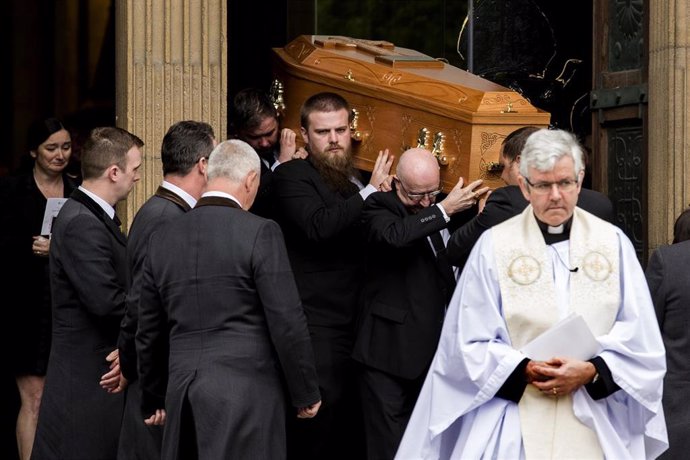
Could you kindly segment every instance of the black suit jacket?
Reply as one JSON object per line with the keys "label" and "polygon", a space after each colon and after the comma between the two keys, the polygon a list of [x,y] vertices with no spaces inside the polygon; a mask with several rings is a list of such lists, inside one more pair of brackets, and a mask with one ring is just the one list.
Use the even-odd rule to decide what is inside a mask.
{"label": "black suit jacket", "polygon": [[455,278],[440,266],[427,237],[448,226],[438,206],[431,206],[420,211],[416,214],[410,214],[398,197],[396,191],[385,193],[374,193],[366,201],[363,213],[363,219],[368,238],[367,265],[365,285],[362,294],[362,311],[353,356],[357,361],[395,376],[413,379],[425,372],[437,347],[446,307],[455,287]]}
{"label": "black suit jacket", "polygon": [[[180,455],[175,445],[180,437],[194,436],[187,430],[182,430],[183,406],[188,403],[195,414],[204,414],[194,420],[197,438],[206,440],[201,452],[206,452],[209,458],[276,458],[284,454],[285,395],[282,390],[283,378],[294,407],[305,407],[320,400],[310,340],[296,287],[292,277],[282,235],[277,224],[239,209],[232,200],[205,196],[193,210],[173,220],[150,239],[141,292],[139,327],[136,337],[145,409],[165,408],[168,412],[163,450],[163,458],[175,458]],[[240,432],[252,433],[265,431],[266,438],[258,439],[252,435],[238,436]],[[169,361],[165,354],[169,342]]]}
{"label": "black suit jacket", "polygon": [[127,305],[125,315],[122,321],[118,342],[121,370],[129,382],[125,396],[125,407],[118,451],[118,458],[123,460],[133,458],[160,458],[163,427],[157,426],[146,426],[141,411],[141,389],[138,381],[135,336],[138,325],[138,315],[141,284],[143,276],[143,264],[146,257],[149,238],[156,230],[165,226],[173,219],[192,209],[185,200],[173,192],[160,186],[153,196],[140,208],[135,217],[128,236],[127,253],[128,276],[127,283]]}
{"label": "black suit jacket", "polygon": [[164,226],[171,220],[183,214],[191,209],[188,203],[176,194],[160,186],[154,195],[140,208],[135,217],[128,236],[127,253],[128,276],[127,281],[127,306],[125,315],[122,321],[118,345],[120,352],[120,363],[122,371],[127,380],[131,382],[137,379],[137,367],[135,342],[135,336],[138,323],[138,313],[141,283],[143,275],[143,267],[149,238],[155,231]]}
{"label": "black suit jacket", "polygon": [[262,159],[260,163],[261,170],[259,187],[253,204],[250,210],[253,213],[262,217],[268,218],[272,218],[273,214],[272,188],[273,172],[270,167],[266,165]]}
{"label": "black suit jacket", "polygon": [[[462,269],[474,245],[484,231],[522,212],[529,203],[524,197],[518,186],[505,186],[492,191],[482,212],[478,214],[471,220],[452,234],[447,249],[448,259],[454,264]],[[610,223],[614,223],[613,205],[607,197],[599,192],[583,188],[579,194],[577,206]]]}
{"label": "black suit jacket", "polygon": [[361,281],[361,270],[363,266],[363,237],[360,220],[364,201],[359,192],[347,197],[330,189],[313,166],[307,160],[293,160],[277,166],[272,183],[276,219],[283,231],[292,267],[305,311],[310,325],[348,328],[353,326]]}
{"label": "black suit jacket", "polygon": [[115,349],[121,320],[125,309],[126,264],[125,253],[126,240],[119,228],[93,200],[77,188],[61,209],[53,228],[50,256],[53,326],[52,344],[32,458],[36,459],[63,458],[115,458],[123,406],[122,394],[107,394],[98,384],[101,376],[110,369],[105,357]]}
{"label": "black suit jacket", "polygon": [[687,402],[690,398],[690,387],[687,380],[690,375],[690,362],[687,358],[690,354],[690,311],[690,240],[675,244],[658,248],[651,256],[646,271],[646,275],[666,350],[667,372],[664,379],[663,404],[669,438],[669,449],[659,458],[676,459],[687,458],[690,447],[690,413]]}

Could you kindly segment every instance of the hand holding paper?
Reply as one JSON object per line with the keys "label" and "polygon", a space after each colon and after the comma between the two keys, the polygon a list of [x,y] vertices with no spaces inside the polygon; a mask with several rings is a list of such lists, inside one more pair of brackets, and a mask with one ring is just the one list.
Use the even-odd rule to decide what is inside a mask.
{"label": "hand holding paper", "polygon": [[548,396],[560,396],[570,394],[591,380],[597,371],[592,364],[587,361],[596,355],[599,350],[599,345],[581,315],[571,314],[537,337],[521,349],[532,361],[528,365],[526,372],[529,382]]}
{"label": "hand holding paper", "polygon": [[532,360],[547,361],[554,357],[568,357],[583,360],[588,360],[595,356],[599,349],[598,343],[580,314],[571,314],[534,339],[522,348],[522,352]]}

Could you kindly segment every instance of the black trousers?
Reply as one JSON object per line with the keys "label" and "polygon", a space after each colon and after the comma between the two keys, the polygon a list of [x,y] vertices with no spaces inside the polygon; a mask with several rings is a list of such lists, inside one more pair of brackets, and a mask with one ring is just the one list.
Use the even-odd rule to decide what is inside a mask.
{"label": "black trousers", "polygon": [[359,375],[359,385],[365,431],[366,455],[367,460],[393,460],[401,440],[424,381],[426,373],[415,379],[411,380],[398,377],[388,374],[367,366],[361,365]]}
{"label": "black trousers", "polygon": [[322,406],[314,419],[297,419],[294,410],[288,411],[287,426],[287,460],[359,460],[364,458],[364,438],[357,387],[355,362],[351,359],[352,347],[352,332],[348,329],[309,326],[322,400]]}

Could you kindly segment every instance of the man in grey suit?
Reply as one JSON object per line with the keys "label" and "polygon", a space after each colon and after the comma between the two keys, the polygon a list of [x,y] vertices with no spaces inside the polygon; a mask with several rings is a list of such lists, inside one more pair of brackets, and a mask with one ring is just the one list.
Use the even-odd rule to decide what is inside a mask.
{"label": "man in grey suit", "polygon": [[662,401],[668,430],[669,448],[660,458],[665,459],[686,459],[690,450],[690,413],[687,402],[690,397],[690,388],[687,383],[690,376],[690,363],[687,357],[690,352],[690,269],[690,209],[686,209],[678,218],[674,226],[674,244],[660,247],[652,254],[645,273],[650,290],[666,351],[667,372],[664,381],[663,397]]}
{"label": "man in grey suit", "polygon": [[[113,459],[116,455],[123,405],[122,394],[109,394],[98,387],[99,378],[111,367],[116,371],[119,366],[116,345],[120,323],[125,310],[126,240],[120,229],[114,206],[125,199],[139,178],[142,140],[119,127],[94,128],[84,145],[81,158],[83,182],[61,209],[53,228],[50,256],[53,326],[52,345],[32,458],[37,459],[71,458]],[[119,380],[117,376],[102,384],[112,391],[116,390]]]}
{"label": "man in grey suit", "polygon": [[159,426],[145,424],[141,412],[141,391],[137,377],[137,367],[135,343],[135,335],[138,323],[139,294],[148,240],[153,232],[165,226],[173,219],[192,209],[203,192],[206,184],[206,172],[207,160],[216,143],[213,128],[207,123],[195,121],[180,121],[171,126],[163,139],[161,153],[163,172],[163,181],[154,194],[137,212],[129,232],[127,248],[127,264],[129,268],[127,283],[127,307],[121,327],[118,345],[122,375],[128,383],[125,398],[125,407],[117,457],[124,460],[159,458],[163,429]]}
{"label": "man in grey suit", "polygon": [[232,458],[277,459],[285,457],[285,425],[286,399],[283,384],[299,418],[313,417],[321,404],[308,330],[280,229],[276,223],[247,212],[257,194],[260,172],[259,157],[249,145],[239,140],[229,140],[218,145],[209,157],[207,190],[192,211],[172,221],[150,240],[141,291],[139,326],[136,341],[146,423],[165,424],[162,458]]}

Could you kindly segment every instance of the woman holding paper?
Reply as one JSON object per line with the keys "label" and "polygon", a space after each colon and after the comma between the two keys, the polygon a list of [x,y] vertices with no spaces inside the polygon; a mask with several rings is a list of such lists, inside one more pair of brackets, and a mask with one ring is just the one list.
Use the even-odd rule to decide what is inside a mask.
{"label": "woman holding paper", "polygon": [[3,267],[6,272],[2,278],[6,282],[8,327],[7,336],[12,351],[10,355],[10,368],[16,379],[21,401],[16,430],[19,454],[22,459],[28,459],[31,452],[44,382],[50,346],[51,330],[50,289],[48,273],[48,256],[50,244],[49,225],[53,221],[49,212],[46,218],[46,208],[55,213],[63,199],[69,196],[78,184],[64,174],[72,152],[70,134],[59,120],[50,117],[31,124],[28,134],[29,155],[32,165],[31,169],[6,179],[6,204],[2,206],[4,235],[2,249],[7,258]]}

